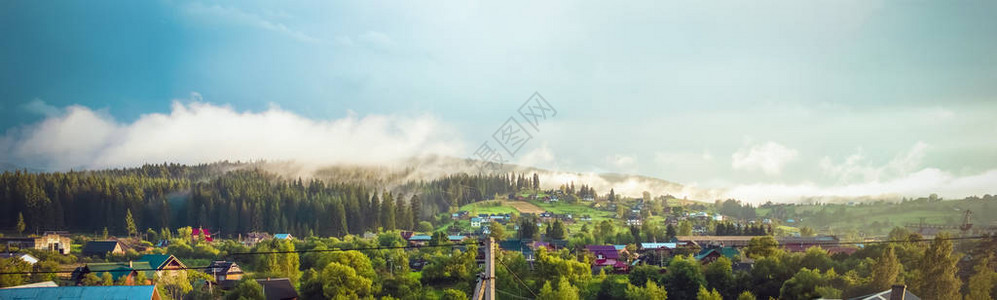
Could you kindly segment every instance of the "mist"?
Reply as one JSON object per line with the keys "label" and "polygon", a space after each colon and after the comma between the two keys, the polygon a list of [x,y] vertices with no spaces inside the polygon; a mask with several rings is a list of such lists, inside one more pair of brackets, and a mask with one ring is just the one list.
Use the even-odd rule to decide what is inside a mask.
{"label": "mist", "polygon": [[263,112],[237,111],[231,107],[199,102],[174,102],[169,113],[144,114],[132,122],[119,122],[105,112],[77,105],[67,107],[37,123],[9,130],[0,142],[4,154],[0,161],[11,162],[22,166],[54,171],[125,167],[151,163],[171,162],[188,164],[207,163],[224,160],[235,161],[291,161],[314,166],[341,164],[377,165],[390,164],[414,157],[429,155],[460,155],[465,147],[457,137],[457,131],[430,115],[372,115],[360,116],[351,112],[341,119],[323,120],[309,119],[273,106]]}

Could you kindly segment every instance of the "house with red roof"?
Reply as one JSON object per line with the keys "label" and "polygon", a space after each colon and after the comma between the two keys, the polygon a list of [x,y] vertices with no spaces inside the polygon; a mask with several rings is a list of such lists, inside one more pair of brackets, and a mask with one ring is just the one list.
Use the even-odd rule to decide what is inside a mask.
{"label": "house with red roof", "polygon": [[628,266],[624,258],[621,257],[617,247],[610,245],[587,245],[586,250],[595,258],[592,262],[592,269],[593,273],[598,273],[600,270],[608,268],[611,272],[627,272]]}
{"label": "house with red roof", "polygon": [[206,242],[212,242],[213,240],[212,235],[208,229],[197,228],[193,228],[192,230],[191,239],[195,239],[203,233]]}

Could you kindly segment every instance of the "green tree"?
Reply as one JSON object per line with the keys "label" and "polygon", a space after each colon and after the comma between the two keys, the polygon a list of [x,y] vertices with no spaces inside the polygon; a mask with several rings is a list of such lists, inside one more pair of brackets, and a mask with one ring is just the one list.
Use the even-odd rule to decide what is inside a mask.
{"label": "green tree", "polygon": [[137,228],[135,223],[130,209],[128,209],[127,208],[125,222],[126,220],[126,228],[127,232],[130,237],[137,235]]}
{"label": "green tree", "polygon": [[101,281],[101,285],[106,286],[110,286],[114,285],[114,283],[113,278],[111,274],[107,272],[102,272],[100,277]]}
{"label": "green tree", "polygon": [[466,300],[468,299],[467,295],[463,292],[459,290],[453,289],[444,289],[442,295],[440,299],[445,300]]}
{"label": "green tree", "polygon": [[662,300],[667,299],[667,294],[666,290],[655,283],[655,281],[647,280],[644,287],[640,287],[635,285],[629,285],[626,292],[627,299],[633,300],[656,299],[660,299]]}
{"label": "green tree", "polygon": [[420,221],[417,226],[416,231],[423,232],[429,232],[433,231],[433,224],[427,221]]}
{"label": "green tree", "polygon": [[723,297],[715,290],[708,291],[706,288],[701,286],[698,291],[696,295],[696,299],[699,300],[723,300]]}
{"label": "green tree", "polygon": [[546,238],[556,240],[560,240],[564,239],[566,234],[565,229],[563,223],[559,220],[555,220],[552,226],[551,225],[550,235]]}
{"label": "green tree", "polygon": [[102,285],[102,281],[100,277],[99,277],[94,273],[90,272],[92,273],[87,273],[81,281],[81,284],[85,286],[98,286]]}
{"label": "green tree", "polygon": [[265,299],[262,286],[255,280],[247,277],[244,277],[226,296],[225,298],[229,300],[261,300]]}
{"label": "green tree", "polygon": [[300,295],[302,299],[319,299],[324,297],[323,284],[323,279],[320,274],[313,267],[303,272],[301,280],[301,285],[299,289]]}
{"label": "green tree", "polygon": [[[13,257],[11,258],[0,258],[0,273],[10,273],[31,272],[31,265],[19,258]],[[4,274],[0,276],[0,287],[8,287],[23,284],[28,278],[27,274]]]}
{"label": "green tree", "polygon": [[493,221],[489,223],[488,227],[490,232],[489,235],[491,237],[496,241],[500,241],[504,239],[505,235],[505,227],[501,223]]}
{"label": "green tree", "polygon": [[393,197],[391,193],[381,194],[383,199],[381,205],[381,224],[384,230],[388,231],[396,229],[396,223],[395,221],[396,213],[394,208]]}
{"label": "green tree", "polygon": [[546,281],[540,291],[536,299],[541,300],[574,300],[581,299],[577,288],[573,287],[567,278],[561,277],[559,280],[558,287],[556,290],[552,288],[550,281]]}
{"label": "green tree", "polygon": [[677,299],[690,299],[695,298],[700,288],[706,284],[706,280],[701,271],[700,263],[691,256],[677,256],[672,259],[667,268],[668,272],[665,277],[664,281],[664,285],[669,295]]}
{"label": "green tree", "polygon": [[519,233],[519,238],[525,240],[536,240],[539,235],[539,230],[536,224],[535,218],[523,216],[521,217]]}
{"label": "green tree", "polygon": [[823,278],[818,270],[813,270],[804,268],[799,271],[790,279],[784,283],[780,291],[780,299],[792,300],[799,299],[814,299],[822,296],[817,292],[817,288],[823,283]]}
{"label": "green tree", "polygon": [[756,297],[749,291],[743,291],[737,298],[737,300],[756,300]]}
{"label": "green tree", "polygon": [[870,266],[871,270],[871,277],[870,288],[875,291],[881,291],[890,289],[892,285],[897,283],[897,278],[901,271],[902,266],[896,257],[893,245],[887,245],[886,248],[876,262],[876,263]]}
{"label": "green tree", "polygon": [[800,235],[804,237],[811,237],[816,236],[816,232],[813,228],[805,226],[801,227],[800,228]]}
{"label": "green tree", "polygon": [[299,269],[300,265],[299,254],[295,252],[295,245],[290,241],[273,239],[268,241],[257,244],[255,252],[272,252],[258,256],[258,272],[268,277],[280,277],[289,278],[292,283],[296,284],[300,278],[301,273]]}
{"label": "green tree", "polygon": [[372,294],[372,287],[373,283],[371,279],[358,275],[355,269],[337,262],[331,262],[322,270],[323,290],[324,296],[329,299],[334,299],[343,297],[348,298],[354,298],[365,297]]}
{"label": "green tree", "polygon": [[968,287],[969,291],[964,300],[984,300],[991,299],[991,294],[997,275],[989,266],[989,260],[985,258],[977,262],[974,268],[975,273],[969,278]]}
{"label": "green tree", "polygon": [[773,255],[779,251],[779,244],[773,236],[758,236],[750,239],[748,246],[745,252],[749,258],[756,258],[767,257]]}
{"label": "green tree", "polygon": [[961,282],[956,276],[957,270],[956,265],[958,258],[952,256],[953,245],[946,234],[939,234],[934,239],[925,252],[922,260],[918,267],[918,273],[915,279],[912,283],[912,288],[913,292],[924,299],[958,299]]}
{"label": "green tree", "polygon": [[723,256],[722,256],[705,267],[704,274],[707,284],[707,289],[715,290],[724,295],[734,295],[736,292],[736,283],[733,273],[731,260]]}
{"label": "green tree", "polygon": [[677,235],[680,236],[691,236],[692,234],[693,226],[691,222],[687,220],[683,220],[679,222],[679,223]]}
{"label": "green tree", "polygon": [[23,213],[18,213],[18,217],[16,225],[16,229],[19,235],[23,233],[26,228],[26,224],[23,215]]}
{"label": "green tree", "polygon": [[596,243],[602,243],[607,242],[610,237],[614,235],[615,228],[610,220],[602,220],[596,227],[596,232],[594,236]]}

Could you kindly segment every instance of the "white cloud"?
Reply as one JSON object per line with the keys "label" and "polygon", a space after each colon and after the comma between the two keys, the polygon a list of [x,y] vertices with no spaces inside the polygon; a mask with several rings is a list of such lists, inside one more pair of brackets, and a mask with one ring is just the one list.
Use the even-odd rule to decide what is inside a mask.
{"label": "white cloud", "polygon": [[928,145],[923,142],[918,142],[905,152],[897,154],[893,159],[886,164],[881,166],[876,166],[866,163],[866,159],[861,150],[845,158],[841,163],[835,164],[831,158],[826,156],[819,161],[819,165],[825,174],[834,178],[840,183],[845,183],[859,181],[880,181],[892,177],[904,176],[917,170],[925,156],[927,151]]}
{"label": "white cloud", "polygon": [[52,169],[118,167],[160,162],[203,163],[225,160],[293,160],[306,163],[322,163],[378,164],[424,155],[463,156],[464,148],[455,130],[431,116],[370,115],[358,118],[354,113],[336,120],[313,120],[273,107],[261,112],[239,112],[230,107],[198,102],[186,104],[175,102],[169,114],[146,114],[131,123],[118,123],[110,117],[81,106],[67,107],[64,114],[53,116],[19,131],[7,133],[0,148],[8,157],[0,160],[20,161]]}
{"label": "white cloud", "polygon": [[545,142],[539,147],[531,150],[522,155],[516,157],[516,164],[523,166],[539,167],[543,168],[545,167],[549,168],[551,164],[555,162],[555,155]]}
{"label": "white cloud", "polygon": [[798,151],[771,141],[761,145],[754,145],[749,148],[747,146],[743,147],[736,152],[732,154],[732,168],[736,170],[760,170],[764,173],[770,175],[775,175],[780,174],[784,166],[788,163],[796,159],[798,155]]}
{"label": "white cloud", "polygon": [[54,116],[60,113],[60,109],[54,106],[50,105],[46,103],[40,99],[34,99],[21,107],[29,112],[41,115],[48,117]]}
{"label": "white cloud", "polygon": [[952,199],[959,199],[969,196],[988,194],[994,194],[994,185],[997,181],[997,169],[974,175],[959,177],[947,172],[934,168],[926,168],[919,171],[897,178],[885,181],[875,181],[824,187],[808,182],[797,184],[753,184],[737,186],[726,191],[726,196],[757,203],[768,201],[781,202],[792,202],[804,199],[822,199],[826,201],[838,199],[850,199],[861,198],[894,200],[903,197],[918,197],[936,193]]}
{"label": "white cloud", "polygon": [[200,3],[195,2],[184,6],[184,11],[189,14],[197,16],[202,15],[211,17],[214,20],[220,20],[240,25],[254,27],[285,35],[300,41],[311,43],[326,43],[326,40],[310,35],[298,30],[293,29],[283,23],[269,20],[259,15],[242,10],[238,8],[222,6],[216,4],[208,6]]}
{"label": "white cloud", "polygon": [[620,154],[616,154],[606,158],[606,161],[617,169],[617,171],[622,170],[628,170],[635,166],[636,160],[633,156],[624,155]]}

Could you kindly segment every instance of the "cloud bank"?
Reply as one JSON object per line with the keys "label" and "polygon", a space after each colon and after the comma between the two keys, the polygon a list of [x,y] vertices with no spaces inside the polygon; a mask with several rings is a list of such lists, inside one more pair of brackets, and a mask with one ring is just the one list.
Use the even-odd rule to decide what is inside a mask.
{"label": "cloud bank", "polygon": [[312,120],[275,107],[261,112],[238,112],[231,107],[199,102],[183,103],[175,101],[169,114],[147,114],[130,123],[121,123],[104,113],[81,106],[72,106],[35,124],[8,132],[0,142],[0,149],[5,150],[1,161],[11,161],[51,170],[66,170],[72,168],[99,168],[133,166],[145,163],[175,162],[182,163],[205,163],[223,160],[292,160],[304,163],[327,164],[383,164],[424,155],[462,156],[464,147],[455,130],[431,116],[370,115],[361,117],[351,113],[344,118],[332,120]]}
{"label": "cloud bank", "polygon": [[781,173],[783,167],[788,163],[796,159],[798,155],[798,151],[771,141],[764,144],[758,145],[754,145],[749,148],[743,147],[732,155],[732,168],[736,170],[759,170],[768,175],[777,175]]}

